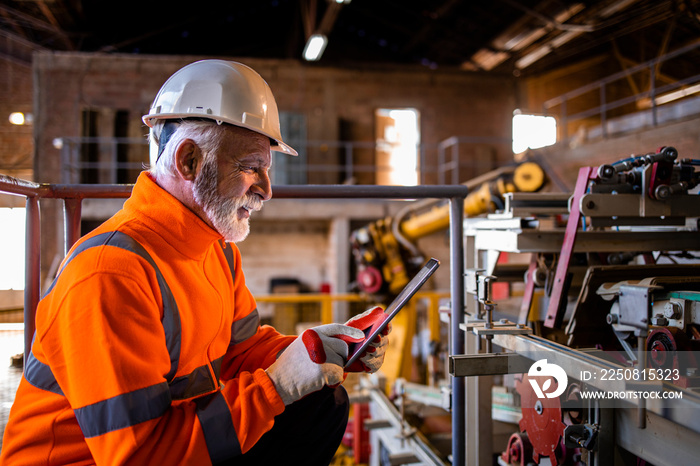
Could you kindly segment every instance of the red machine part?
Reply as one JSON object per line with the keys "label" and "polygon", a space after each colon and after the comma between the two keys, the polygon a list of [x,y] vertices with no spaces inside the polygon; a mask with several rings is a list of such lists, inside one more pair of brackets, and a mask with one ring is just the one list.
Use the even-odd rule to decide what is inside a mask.
{"label": "red machine part", "polygon": [[562,408],[559,398],[538,398],[532,388],[527,374],[523,374],[521,379],[516,378],[515,386],[521,397],[522,418],[519,424],[521,431],[526,432],[533,449],[532,457],[538,464],[541,456],[549,457],[552,465],[560,465],[557,452],[561,442],[565,425],[562,421]]}
{"label": "red machine part", "polygon": [[506,450],[501,455],[501,459],[508,464],[514,466],[525,466],[532,462],[532,446],[526,433],[513,433],[509,439]]}
{"label": "red machine part", "polygon": [[674,379],[673,383],[684,388],[700,385],[700,378],[696,374],[692,376],[687,372],[689,368],[699,368],[699,362],[695,356],[696,352],[700,349],[700,341],[691,338],[681,329],[674,327],[654,327],[647,337],[646,346],[649,353],[649,366],[653,369],[678,370],[678,380]]}
{"label": "red machine part", "polygon": [[511,465],[518,466],[534,463],[539,464],[542,457],[547,457],[552,465],[561,465],[581,466],[585,464],[581,461],[582,455],[581,449],[566,447],[563,437],[564,430],[567,425],[579,424],[584,421],[581,407],[580,386],[574,382],[568,385],[564,395],[559,398],[538,399],[530,383],[531,378],[525,373],[520,378],[516,376],[515,386],[521,397],[522,419],[519,426],[522,432],[511,435],[507,448],[501,455],[501,460]]}
{"label": "red machine part", "polygon": [[357,282],[362,291],[371,294],[378,292],[381,288],[383,284],[383,280],[381,272],[377,268],[370,266],[364,268],[357,273]]}
{"label": "red machine part", "polygon": [[369,432],[365,426],[365,420],[370,418],[370,409],[368,403],[354,403],[353,408],[354,414],[353,418],[354,422],[353,427],[353,450],[355,463],[368,463],[371,450],[371,446],[369,436]]}
{"label": "red machine part", "polygon": [[677,361],[675,361],[675,353],[678,349],[675,335],[679,333],[676,329],[663,327],[653,329],[647,337],[647,349],[650,354],[650,365],[655,368],[677,368]]}

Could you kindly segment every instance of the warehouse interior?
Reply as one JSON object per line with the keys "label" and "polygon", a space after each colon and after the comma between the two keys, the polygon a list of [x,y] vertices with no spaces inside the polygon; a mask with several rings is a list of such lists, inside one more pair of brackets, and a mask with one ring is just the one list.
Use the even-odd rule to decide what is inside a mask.
{"label": "warehouse interior", "polygon": [[[274,151],[271,172],[273,198],[251,217],[251,235],[239,244],[247,285],[256,300],[261,319],[284,334],[296,335],[319,323],[341,322],[375,305],[388,306],[427,260],[435,257],[442,265],[393,320],[384,367],[376,374],[349,374],[344,383],[352,404],[347,430],[332,465],[639,465],[696,464],[700,451],[700,204],[697,198],[700,172],[700,0],[523,0],[402,2],[394,0],[276,0],[225,2],[93,2],[77,0],[3,0],[0,6],[0,200],[3,236],[0,293],[0,427],[6,425],[33,332],[33,313],[71,245],[118,211],[150,158],[143,119],[163,82],[185,65],[212,57],[250,65],[270,85],[279,109],[282,137],[300,153],[293,158]],[[313,38],[323,42],[319,56],[305,57]],[[534,373],[550,365],[561,372]]]}

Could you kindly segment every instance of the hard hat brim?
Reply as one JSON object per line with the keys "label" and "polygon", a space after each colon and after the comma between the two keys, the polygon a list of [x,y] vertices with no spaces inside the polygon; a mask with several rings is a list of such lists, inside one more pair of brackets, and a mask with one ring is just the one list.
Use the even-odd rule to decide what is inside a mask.
{"label": "hard hat brim", "polygon": [[141,120],[151,129],[154,125],[156,120],[182,120],[195,118],[200,119],[208,119],[216,122],[219,124],[224,123],[239,127],[244,128],[262,135],[266,136],[276,144],[271,145],[271,149],[278,152],[282,152],[294,156],[298,156],[298,152],[293,148],[280,139],[255,127],[250,126],[243,123],[231,121],[227,119],[219,119],[209,118],[205,115],[197,116],[196,117],[192,114],[175,113],[171,114],[144,115]]}

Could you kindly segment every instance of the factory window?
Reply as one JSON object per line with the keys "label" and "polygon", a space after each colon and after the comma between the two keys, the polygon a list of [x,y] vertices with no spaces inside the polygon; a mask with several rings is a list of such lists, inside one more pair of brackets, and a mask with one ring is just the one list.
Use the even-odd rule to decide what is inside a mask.
{"label": "factory window", "polygon": [[377,109],[375,115],[376,125],[375,129],[376,145],[376,183],[382,185],[396,185],[409,186],[418,184],[418,154],[420,141],[419,112],[412,108],[403,108],[401,109]]}
{"label": "factory window", "polygon": [[93,184],[99,183],[99,173],[95,166],[99,161],[99,145],[94,142],[87,142],[98,135],[97,128],[98,112],[91,110],[83,110],[82,115],[82,137],[85,138],[85,143],[81,145],[80,149],[81,177],[80,179],[82,183]]}
{"label": "factory window", "polygon": [[4,225],[0,231],[0,255],[3,259],[0,263],[0,290],[24,290],[25,250],[25,208],[0,208],[0,225]]}
{"label": "factory window", "polygon": [[273,160],[272,167],[270,173],[273,184],[286,185],[299,185],[308,183],[306,162],[307,160],[306,147],[302,142],[306,140],[306,120],[304,115],[295,113],[285,112],[280,112],[279,114],[282,139],[298,151],[298,157],[291,157],[286,154],[275,151],[272,152]]}
{"label": "factory window", "polygon": [[512,125],[513,151],[515,154],[523,152],[528,149],[535,149],[555,144],[557,132],[556,123],[556,119],[553,117],[520,113],[517,109],[514,113]]}
{"label": "factory window", "polygon": [[[148,150],[143,137],[129,138],[131,126],[135,126],[134,119],[127,110],[122,110],[107,108],[89,108],[82,111],[81,118],[81,135],[79,151],[74,153],[72,148],[66,148],[66,163],[68,172],[63,177],[67,180],[73,179],[72,174],[76,172],[80,174],[79,182],[90,184],[134,183],[142,169],[144,163],[148,161]],[[138,127],[139,134],[143,132],[139,122]]]}

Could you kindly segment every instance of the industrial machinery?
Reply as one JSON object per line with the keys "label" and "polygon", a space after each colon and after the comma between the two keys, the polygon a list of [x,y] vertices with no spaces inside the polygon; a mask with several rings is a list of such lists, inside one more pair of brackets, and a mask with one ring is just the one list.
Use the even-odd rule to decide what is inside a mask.
{"label": "industrial machinery", "polygon": [[[598,167],[581,167],[573,193],[534,193],[516,189],[503,194],[503,204],[487,216],[465,216],[466,271],[465,354],[448,354],[449,375],[466,379],[466,464],[526,465],[531,464],[578,465],[696,464],[700,439],[700,241],[697,160],[681,158],[673,147],[663,147],[652,153],[633,156]],[[415,389],[400,398],[424,403],[441,404],[445,409],[451,406],[446,387]],[[500,282],[508,285],[510,297],[500,300],[494,297],[493,286]],[[406,233],[407,217],[399,217],[403,237]],[[513,428],[503,436],[503,426]]]}
{"label": "industrial machinery", "polygon": [[[425,261],[424,254],[417,248],[416,241],[420,238],[447,228],[449,221],[449,212],[447,204],[436,204],[432,199],[409,205],[395,216],[378,220],[353,232],[351,238],[351,243],[357,271],[357,286],[361,291],[372,294],[386,294],[395,295],[408,283],[409,279]],[[546,181],[542,168],[534,162],[525,162],[516,166],[508,167],[493,171],[465,184],[472,190],[464,201],[464,213],[467,217],[495,211],[503,208],[503,198],[506,193],[517,192],[534,192],[540,190]]]}

